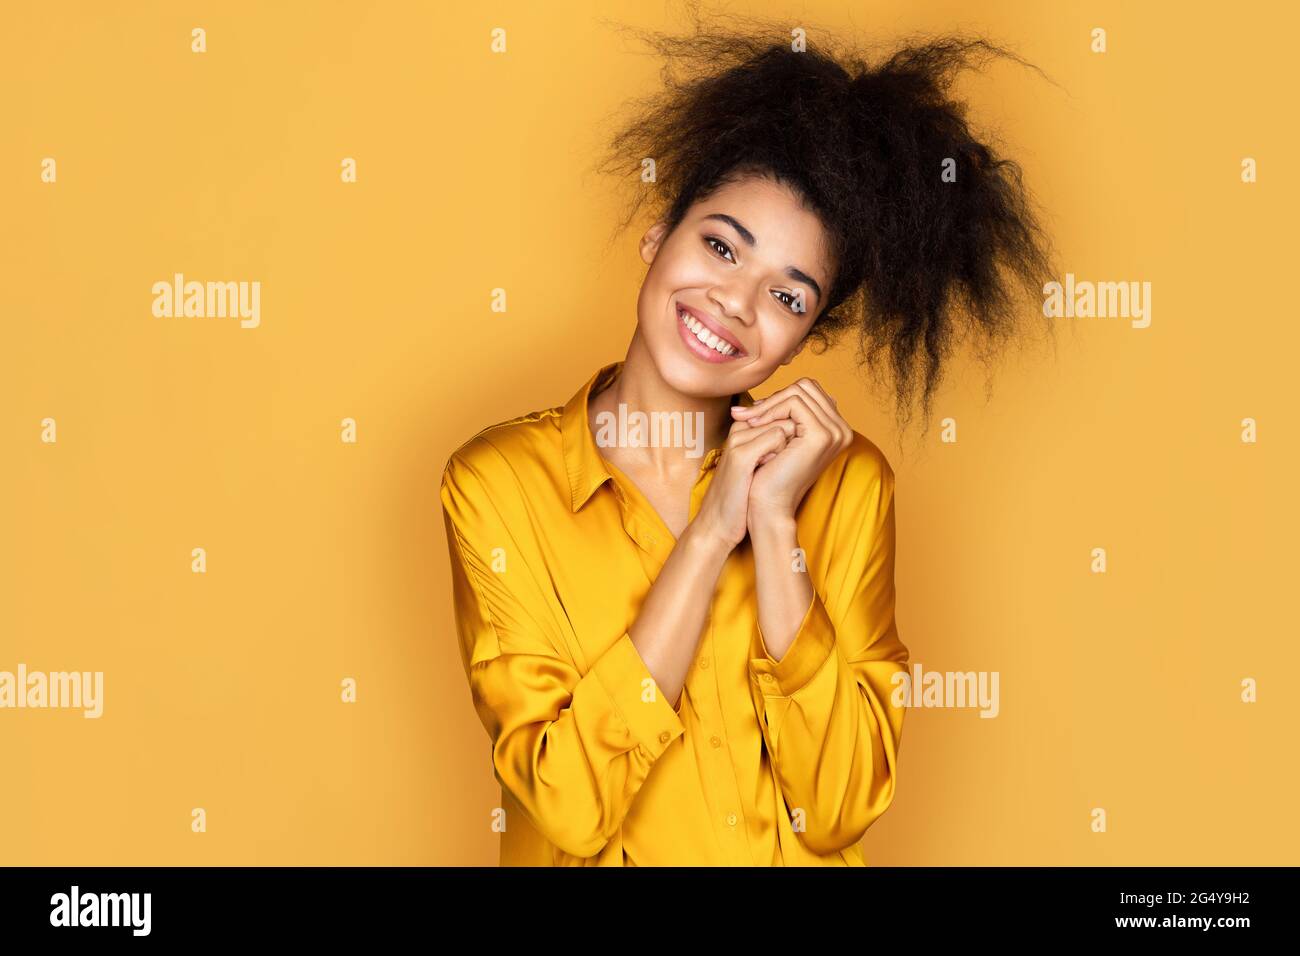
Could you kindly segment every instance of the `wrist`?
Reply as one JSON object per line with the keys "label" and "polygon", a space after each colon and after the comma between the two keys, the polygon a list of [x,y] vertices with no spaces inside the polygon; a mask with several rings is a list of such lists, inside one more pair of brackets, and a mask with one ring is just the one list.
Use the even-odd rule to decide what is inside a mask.
{"label": "wrist", "polygon": [[770,539],[786,539],[794,536],[797,526],[795,515],[773,510],[758,510],[751,507],[747,520],[750,539],[756,541]]}
{"label": "wrist", "polygon": [[695,554],[705,560],[722,564],[736,546],[736,543],[730,542],[723,536],[713,531],[706,525],[697,520],[689,523],[679,539],[679,543]]}

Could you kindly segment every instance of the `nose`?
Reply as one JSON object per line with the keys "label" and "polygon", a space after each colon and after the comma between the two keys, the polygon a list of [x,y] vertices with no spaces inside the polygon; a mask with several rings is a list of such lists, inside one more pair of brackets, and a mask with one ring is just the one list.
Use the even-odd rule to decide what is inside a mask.
{"label": "nose", "polygon": [[717,285],[711,289],[708,296],[723,316],[747,326],[752,323],[754,310],[748,306],[749,294],[744,289],[739,280],[726,285]]}

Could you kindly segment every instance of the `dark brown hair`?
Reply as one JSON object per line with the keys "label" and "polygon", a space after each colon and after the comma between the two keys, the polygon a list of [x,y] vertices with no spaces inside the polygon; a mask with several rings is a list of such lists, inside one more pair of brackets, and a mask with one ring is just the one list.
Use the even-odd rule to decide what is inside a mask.
{"label": "dark brown hair", "polygon": [[[693,3],[687,4],[694,31],[678,36],[628,28],[664,58],[662,92],[634,102],[631,120],[622,120],[597,168],[637,185],[626,214],[614,229],[617,236],[646,204],[674,230],[692,205],[739,176],[758,172],[788,186],[822,222],[831,238],[834,279],[809,334],[821,352],[846,328],[858,331],[859,359],[879,379],[881,359],[893,373],[898,424],[906,424],[918,388],[927,430],[933,391],[943,377],[944,364],[966,331],[982,332],[986,363],[1014,330],[1022,292],[1041,302],[1042,285],[1052,277],[1049,243],[1038,223],[1018,165],[975,136],[967,125],[965,104],[949,99],[948,88],[957,73],[998,55],[1028,66],[1020,57],[981,38],[953,36],[911,40],[872,62],[836,38],[808,40],[806,50],[793,50],[791,24],[744,18],[745,30],[707,26]],[[646,156],[655,160],[656,181],[641,184],[640,172]]]}

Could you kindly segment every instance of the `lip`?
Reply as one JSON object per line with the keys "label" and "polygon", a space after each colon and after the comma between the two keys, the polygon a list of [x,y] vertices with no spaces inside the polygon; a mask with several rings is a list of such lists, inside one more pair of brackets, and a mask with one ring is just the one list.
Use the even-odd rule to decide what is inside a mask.
{"label": "lip", "polygon": [[[736,350],[734,354],[729,356],[719,356],[720,358],[731,359],[744,357],[747,353],[733,335],[714,319],[678,301],[674,306],[674,319],[681,327],[681,323],[677,314],[679,310],[687,313]],[[686,335],[691,334],[682,327]]]}

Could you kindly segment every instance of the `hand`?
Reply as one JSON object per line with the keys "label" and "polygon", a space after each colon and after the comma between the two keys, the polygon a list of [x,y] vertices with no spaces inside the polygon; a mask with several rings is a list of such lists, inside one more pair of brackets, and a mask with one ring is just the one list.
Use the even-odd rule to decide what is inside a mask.
{"label": "hand", "polygon": [[798,427],[791,419],[781,419],[765,424],[755,425],[741,421],[734,422],[725,441],[712,479],[692,524],[725,545],[728,553],[743,540],[748,530],[748,515],[752,481],[759,461],[780,451]]}
{"label": "hand", "polygon": [[853,430],[839,414],[836,403],[814,379],[803,378],[748,407],[732,408],[733,416],[755,430],[784,421],[793,424],[794,430],[782,447],[761,456],[749,488],[747,527],[764,518],[791,519],[807,491],[828,464],[853,442]]}

